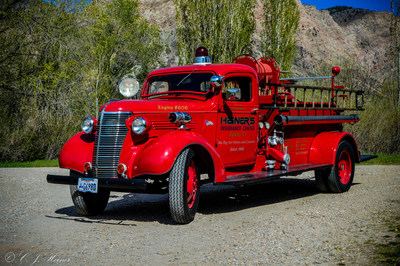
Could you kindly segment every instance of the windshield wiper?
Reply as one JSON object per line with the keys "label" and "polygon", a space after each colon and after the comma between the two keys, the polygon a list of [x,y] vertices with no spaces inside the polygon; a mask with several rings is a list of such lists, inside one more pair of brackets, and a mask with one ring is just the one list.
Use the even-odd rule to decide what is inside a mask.
{"label": "windshield wiper", "polygon": [[195,69],[190,73],[183,78],[176,86],[177,87],[184,81],[193,73],[198,70],[196,69],[198,68]]}

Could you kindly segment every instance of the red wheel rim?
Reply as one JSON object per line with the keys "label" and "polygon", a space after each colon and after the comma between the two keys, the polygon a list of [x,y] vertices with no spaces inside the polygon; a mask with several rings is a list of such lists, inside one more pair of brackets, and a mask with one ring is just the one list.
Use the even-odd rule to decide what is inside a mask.
{"label": "red wheel rim", "polygon": [[352,170],[351,158],[349,153],[347,150],[343,150],[341,154],[340,155],[338,165],[338,170],[339,178],[342,184],[347,184],[349,181],[351,176]]}
{"label": "red wheel rim", "polygon": [[198,180],[197,179],[196,166],[194,161],[192,160],[189,165],[188,171],[187,190],[187,200],[189,208],[192,208],[194,204],[197,192],[197,184]]}

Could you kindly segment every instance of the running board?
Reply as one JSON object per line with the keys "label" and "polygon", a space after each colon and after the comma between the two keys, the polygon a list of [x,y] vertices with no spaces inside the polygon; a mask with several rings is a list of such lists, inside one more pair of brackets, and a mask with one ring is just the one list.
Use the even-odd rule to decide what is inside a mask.
{"label": "running board", "polygon": [[332,164],[301,164],[303,165],[288,166],[288,170],[278,170],[262,171],[250,173],[236,175],[232,175],[227,177],[226,181],[217,183],[214,184],[218,185],[242,185],[253,184],[264,183],[279,179],[281,176],[296,175],[300,174],[307,171],[323,169],[327,168],[332,167]]}
{"label": "running board", "polygon": [[377,155],[361,155],[360,162],[364,162],[375,158],[379,158],[378,157]]}

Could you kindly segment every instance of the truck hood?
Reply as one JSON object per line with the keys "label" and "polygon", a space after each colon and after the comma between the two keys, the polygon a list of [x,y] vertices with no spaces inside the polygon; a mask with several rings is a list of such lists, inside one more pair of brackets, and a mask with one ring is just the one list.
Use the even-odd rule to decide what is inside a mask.
{"label": "truck hood", "polygon": [[130,111],[134,114],[148,113],[173,112],[177,111],[184,112],[203,111],[204,101],[193,101],[185,99],[184,101],[180,100],[175,100],[167,99],[163,100],[161,99],[159,100],[122,100],[110,102],[101,108],[106,110],[104,111],[111,112]]}

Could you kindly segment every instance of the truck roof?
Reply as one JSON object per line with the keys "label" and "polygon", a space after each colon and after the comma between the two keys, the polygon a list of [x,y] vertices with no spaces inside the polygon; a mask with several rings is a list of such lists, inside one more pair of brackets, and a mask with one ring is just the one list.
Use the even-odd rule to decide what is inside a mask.
{"label": "truck roof", "polygon": [[199,71],[206,71],[213,72],[219,75],[224,76],[229,73],[250,73],[257,77],[257,75],[254,69],[246,65],[240,64],[199,64],[197,65],[191,65],[172,67],[160,69],[154,71],[149,74],[149,76],[169,73],[184,72],[192,72],[195,68]]}

